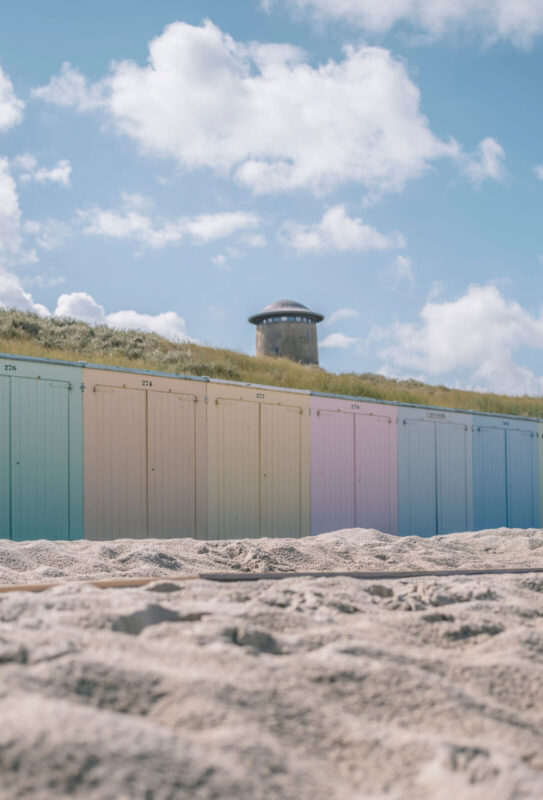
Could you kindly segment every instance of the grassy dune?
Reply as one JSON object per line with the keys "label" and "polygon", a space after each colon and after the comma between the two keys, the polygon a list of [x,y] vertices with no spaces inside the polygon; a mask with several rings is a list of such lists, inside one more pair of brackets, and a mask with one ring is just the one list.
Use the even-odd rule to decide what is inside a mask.
{"label": "grassy dune", "polygon": [[331,373],[319,368],[305,366],[283,359],[254,357],[238,352],[188,343],[178,344],[154,334],[115,330],[102,325],[94,327],[78,321],[48,317],[41,318],[33,314],[11,310],[0,310],[0,352],[75,361],[83,360],[102,364],[226,379],[385,400],[527,416],[543,417],[543,398],[515,397],[450,389],[444,386],[432,386],[413,380],[396,380],[369,373]]}

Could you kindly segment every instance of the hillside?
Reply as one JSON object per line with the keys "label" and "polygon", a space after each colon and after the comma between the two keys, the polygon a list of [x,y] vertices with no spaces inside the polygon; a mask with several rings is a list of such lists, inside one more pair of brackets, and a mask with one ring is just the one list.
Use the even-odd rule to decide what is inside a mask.
{"label": "hillside", "polygon": [[319,368],[303,366],[284,359],[259,358],[233,351],[188,343],[180,344],[169,341],[157,335],[131,331],[121,331],[102,326],[94,327],[79,321],[52,317],[42,318],[34,314],[11,310],[0,310],[0,352],[75,361],[83,360],[102,364],[218,378],[385,400],[543,418],[543,398],[515,397],[465,391],[439,386],[432,386],[413,380],[396,380],[369,373],[331,373]]}

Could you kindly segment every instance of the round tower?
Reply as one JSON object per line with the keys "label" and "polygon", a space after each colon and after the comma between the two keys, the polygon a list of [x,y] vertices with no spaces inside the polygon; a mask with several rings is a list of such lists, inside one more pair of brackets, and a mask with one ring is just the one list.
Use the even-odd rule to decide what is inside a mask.
{"label": "round tower", "polygon": [[281,300],[267,306],[260,312],[250,317],[248,321],[256,326],[256,355],[261,356],[268,356],[285,357],[303,364],[313,364],[318,365],[317,323],[324,319],[322,314],[309,310],[306,306],[298,302],[290,300]]}

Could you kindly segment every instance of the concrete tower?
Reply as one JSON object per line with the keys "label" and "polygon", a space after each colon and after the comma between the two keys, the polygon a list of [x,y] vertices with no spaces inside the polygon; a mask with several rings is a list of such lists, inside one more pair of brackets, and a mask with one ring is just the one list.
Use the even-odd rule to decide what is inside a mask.
{"label": "concrete tower", "polygon": [[305,364],[313,364],[318,365],[318,350],[316,324],[324,319],[322,314],[309,310],[304,304],[289,300],[282,300],[266,306],[261,312],[250,317],[249,322],[256,325],[256,353],[260,356],[280,356]]}

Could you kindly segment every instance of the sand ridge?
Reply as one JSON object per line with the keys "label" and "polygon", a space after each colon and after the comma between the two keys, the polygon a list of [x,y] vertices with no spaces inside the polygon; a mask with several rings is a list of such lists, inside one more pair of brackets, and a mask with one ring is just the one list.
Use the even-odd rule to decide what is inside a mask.
{"label": "sand ridge", "polygon": [[0,584],[42,582],[59,578],[82,579],[105,579],[109,577],[165,577],[172,574],[183,575],[215,571],[266,572],[363,570],[502,567],[543,567],[543,533],[540,529],[518,530],[501,529],[427,538],[391,536],[374,530],[352,529],[298,539],[271,539],[267,538],[213,541],[199,541],[194,539],[142,540],[125,539],[105,542],[86,541],[56,542],[42,540],[17,543],[0,539]]}
{"label": "sand ridge", "polygon": [[0,596],[0,797],[171,800],[190,798],[282,799],[455,800],[539,800],[543,795],[543,575],[454,577],[363,582],[347,578],[293,579],[222,585],[200,580],[177,585],[167,578],[175,572],[220,569],[326,569],[443,566],[543,566],[543,532],[500,530],[423,540],[412,537],[403,541],[372,531],[341,532],[305,540],[245,540],[237,542],[160,541],[95,543],[1,543],[0,581],[23,582],[45,577],[95,577],[160,569],[165,575],[146,588],[103,590],[71,583],[40,594],[20,593]]}

